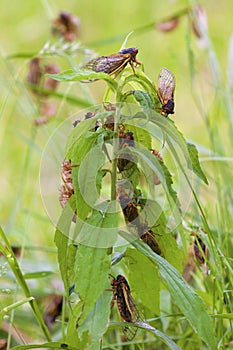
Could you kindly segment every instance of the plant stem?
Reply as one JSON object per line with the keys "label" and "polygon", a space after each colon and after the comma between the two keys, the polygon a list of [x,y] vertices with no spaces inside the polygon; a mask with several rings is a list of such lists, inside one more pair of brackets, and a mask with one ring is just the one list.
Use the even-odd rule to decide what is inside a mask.
{"label": "plant stem", "polygon": [[0,226],[0,236],[4,242],[6,246],[4,247],[1,243],[0,245],[0,249],[6,257],[7,261],[10,266],[13,273],[19,285],[28,299],[33,312],[44,334],[46,339],[51,342],[51,339],[49,331],[45,323],[36,300],[34,298],[31,294],[30,290],[24,278],[24,277],[17,260],[12,250],[8,240],[4,232]]}
{"label": "plant stem", "polygon": [[111,201],[112,201],[116,200],[116,196],[117,192],[116,193],[117,174],[117,154],[119,147],[118,128],[118,114],[119,112],[118,107],[116,110],[114,122],[114,130],[115,136],[113,140],[113,157],[111,175],[112,173],[111,180]]}

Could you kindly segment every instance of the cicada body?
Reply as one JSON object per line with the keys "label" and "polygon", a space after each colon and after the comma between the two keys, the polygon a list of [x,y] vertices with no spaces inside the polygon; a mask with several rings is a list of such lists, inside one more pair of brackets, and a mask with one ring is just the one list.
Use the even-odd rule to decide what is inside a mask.
{"label": "cicada body", "polygon": [[138,54],[138,49],[136,48],[128,48],[122,50],[118,53],[107,56],[101,56],[93,59],[88,62],[81,68],[84,68],[88,70],[92,70],[96,72],[103,72],[110,75],[115,75],[115,77],[125,68],[128,63],[130,64],[134,72],[134,68],[136,64],[137,65],[141,64],[136,58],[137,52]]}
{"label": "cicada body", "polygon": [[208,249],[206,245],[204,243],[200,237],[196,237],[195,239],[193,248],[195,257],[199,264],[204,264],[206,260],[204,260],[208,258]]}
{"label": "cicada body", "polygon": [[151,232],[147,231],[143,233],[140,238],[142,239],[144,243],[146,243],[156,254],[161,255],[163,255],[162,254],[159,243],[158,242],[154,236],[153,236]]}
{"label": "cicada body", "polygon": [[[128,323],[132,323],[139,322],[142,318],[134,301],[131,295],[129,285],[125,277],[121,275],[119,275],[113,279],[111,283],[113,294],[113,300],[116,300],[119,313],[122,319]],[[123,329],[124,334],[128,340],[132,340],[137,332],[137,327],[131,327],[127,325]]]}
{"label": "cicada body", "polygon": [[162,105],[162,111],[165,115],[167,118],[168,114],[174,114],[174,105],[175,107],[174,98],[174,92],[176,83],[174,74],[169,70],[166,68],[161,68],[158,79],[158,96],[160,101]]}

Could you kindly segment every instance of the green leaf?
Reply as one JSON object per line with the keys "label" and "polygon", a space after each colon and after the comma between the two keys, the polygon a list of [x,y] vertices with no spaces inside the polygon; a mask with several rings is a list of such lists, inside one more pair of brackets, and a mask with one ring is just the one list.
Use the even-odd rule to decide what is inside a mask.
{"label": "green leaf", "polygon": [[130,287],[133,295],[137,295],[137,299],[141,300],[142,304],[146,309],[146,318],[150,318],[154,317],[159,314],[160,310],[160,282],[157,269],[154,265],[149,263],[147,257],[142,255],[139,251],[128,247],[125,256],[128,268],[129,274],[126,276],[129,280]]}
{"label": "green leaf", "polygon": [[121,231],[120,234],[126,239],[131,242],[132,245],[144,255],[148,257],[152,263],[158,267],[160,276],[162,277],[163,281],[167,286],[171,294],[172,298],[174,302],[179,308],[184,315],[197,333],[207,345],[210,349],[215,350],[217,347],[217,343],[213,328],[213,325],[210,317],[206,311],[206,306],[203,301],[193,290],[186,282],[177,270],[164,259],[160,256],[156,254],[145,244],[139,240],[135,241],[131,241],[131,237],[126,233]]}
{"label": "green leaf", "polygon": [[[124,101],[125,97],[122,93],[124,87],[128,84],[136,91],[141,91],[141,89],[145,90],[145,93],[149,95],[153,105],[154,105],[152,109],[158,105],[159,101],[155,87],[152,81],[145,75],[143,71],[139,70],[137,70],[137,74],[132,74],[130,75],[125,78],[123,83],[118,90],[117,101],[121,100],[121,97]],[[139,99],[145,98],[146,97],[144,94],[144,98],[141,96],[137,96]]]}
{"label": "green leaf", "polygon": [[63,209],[60,217],[58,222],[54,240],[56,245],[58,249],[58,261],[61,275],[64,285],[65,290],[68,296],[69,285],[70,281],[68,280],[67,269],[68,263],[68,259],[67,255],[68,251],[69,233],[70,227],[74,213],[72,209],[69,205],[68,201],[67,204],[64,209]]}
{"label": "green leaf", "polygon": [[112,293],[108,291],[104,291],[99,297],[96,303],[92,309],[90,313],[86,319],[82,324],[79,329],[79,333],[81,332],[88,331],[89,334],[91,338],[91,343],[88,348],[88,349],[92,349],[96,348],[92,345],[97,343],[99,347],[99,342],[103,335],[107,330],[108,326],[110,311],[110,302],[112,298]]}
{"label": "green leaf", "polygon": [[[150,332],[152,333],[162,341],[169,346],[170,349],[175,350],[181,350],[181,348],[170,338],[165,334],[153,327],[149,324],[144,322],[136,322],[132,324],[133,323],[125,322],[111,322],[111,325],[117,325],[123,327],[127,326],[132,327],[143,329],[145,331]],[[121,345],[126,345],[126,344],[122,342]]]}
{"label": "green leaf", "polygon": [[[87,246],[81,244],[78,248],[76,259],[75,270],[75,291],[79,296],[83,304],[82,313],[79,320],[79,326],[84,321],[94,306],[97,300],[103,292],[105,288],[106,284],[108,280],[108,273],[110,269],[111,260],[111,256],[107,254],[107,250],[103,248],[98,248]],[[80,329],[79,336],[83,330]]]}
{"label": "green leaf", "polygon": [[187,143],[187,146],[191,161],[192,165],[192,169],[196,175],[198,175],[200,179],[204,181],[207,185],[208,183],[208,181],[200,165],[198,156],[198,152],[195,145],[190,143]]}
{"label": "green leaf", "polygon": [[147,113],[149,109],[154,110],[155,110],[156,106],[156,102],[153,97],[149,92],[140,90],[135,90],[131,92],[138,103],[139,101],[140,106],[141,106],[143,111]]}
{"label": "green leaf", "polygon": [[171,350],[182,350],[174,341],[165,334],[164,333],[149,325],[148,324],[139,322],[138,324],[140,328],[151,332],[158,337],[165,343],[168,345]]}
{"label": "green leaf", "polygon": [[[80,184],[78,180],[79,180],[79,172],[80,168],[79,166],[90,151],[95,148],[97,141],[98,137],[99,137],[98,133],[92,132],[88,132],[77,140],[73,142],[68,151],[65,159],[70,159],[73,165],[79,165],[72,168],[72,182],[74,187],[74,191],[76,200],[77,216],[84,220],[91,209],[91,207],[87,201],[88,197],[83,197],[82,189],[84,184],[85,186],[85,181]],[[90,174],[93,174],[90,164],[86,171],[90,170]],[[103,160],[100,157],[101,162]]]}
{"label": "green leaf", "polygon": [[[85,220],[81,220],[77,218],[75,229],[75,239],[82,244],[89,246],[97,247],[102,248],[108,248],[114,245],[117,239],[118,230],[117,225],[117,216],[114,211],[115,210],[115,205],[114,201],[111,210],[111,201],[110,203],[110,207],[108,206],[108,202],[99,204],[100,210],[93,210],[91,215]],[[110,212],[104,212],[109,209]]]}
{"label": "green leaf", "polygon": [[[96,122],[98,119],[102,120],[112,115],[112,112],[106,111],[102,112],[98,106],[96,109],[89,109],[88,112],[92,112],[95,116],[91,118],[82,120],[75,128],[73,128],[67,139],[66,150],[66,159],[70,159],[74,154],[73,153],[74,143],[75,145],[78,141],[78,140],[89,135],[90,138],[90,132],[98,138],[99,132],[93,132],[94,127],[95,129]],[[113,133],[109,130],[102,129],[101,132],[104,133],[104,136]],[[87,110],[84,111],[87,112]]]}
{"label": "green leaf", "polygon": [[145,148],[150,149],[152,148],[152,140],[149,129],[145,128],[147,127],[145,126],[142,127],[130,124],[127,124],[127,120],[125,126],[126,131],[129,131],[133,132],[134,136],[134,140],[141,145],[143,145]]}
{"label": "green leaf", "polygon": [[102,182],[102,176],[104,175],[101,169],[105,163],[105,156],[102,149],[103,141],[102,137],[102,142],[92,147],[86,156],[82,161],[79,168],[78,175],[78,183],[79,189],[83,198],[90,203],[90,207],[94,207],[96,203],[99,198]]}
{"label": "green leaf", "polygon": [[0,317],[3,318],[7,313],[8,315],[10,311],[15,309],[20,306],[21,306],[26,303],[30,303],[31,301],[35,300],[35,298],[31,296],[32,297],[25,298],[11,304],[4,307],[0,310]]}
{"label": "green leaf", "polygon": [[49,343],[37,344],[33,344],[21,345],[13,347],[12,350],[20,350],[35,349],[39,348],[44,349],[52,349],[73,350],[77,350],[77,347],[75,346],[69,346],[69,345],[65,343],[55,342],[47,342]]}
{"label": "green leaf", "polygon": [[[147,127],[150,131],[151,137],[157,138],[158,134],[158,128],[160,129],[164,136],[169,148],[171,143],[174,147],[174,144],[178,145],[182,155],[185,157],[187,165],[190,169],[191,161],[187,147],[185,139],[182,134],[177,128],[172,120],[163,116],[155,111],[151,110],[149,114],[145,114],[144,118],[147,123],[148,121]],[[135,122],[136,118],[141,119],[143,118],[143,114],[138,113],[138,115],[135,115]],[[174,158],[175,160],[178,154],[174,154]],[[170,148],[171,153],[173,154],[173,148]]]}
{"label": "green leaf", "polygon": [[172,187],[172,179],[170,174],[167,168],[163,162],[162,162],[149,151],[142,147],[138,148],[134,147],[126,147],[123,151],[119,151],[119,154],[123,153],[131,155],[132,154],[138,157],[137,158],[138,162],[146,175],[147,180],[150,184],[153,190],[154,186],[153,179],[154,173],[156,173],[164,189],[171,207],[174,209],[174,205],[178,207],[179,204],[176,193]]}
{"label": "green leaf", "polygon": [[161,235],[156,236],[160,246],[160,248],[163,254],[163,257],[173,266],[180,272],[182,272],[183,268],[184,255],[183,252],[178,246],[177,242],[171,233],[168,233],[164,235],[159,236]]}
{"label": "green leaf", "polygon": [[167,222],[166,217],[163,211],[161,206],[154,200],[141,198],[140,200],[142,207],[141,217],[143,222],[147,222],[148,226],[152,230],[154,234],[163,235],[166,233],[166,226]]}
{"label": "green leaf", "polygon": [[109,75],[103,72],[96,72],[91,70],[79,69],[76,70],[70,69],[57,74],[47,74],[45,75],[55,80],[62,82],[78,81],[85,82],[89,82],[101,79],[106,81],[112,89],[113,91],[117,90],[117,82]]}
{"label": "green leaf", "polygon": [[67,334],[65,339],[67,343],[71,346],[75,347],[75,349],[85,349],[88,342],[88,334],[87,332],[82,334],[82,338],[80,337],[79,337],[77,329],[78,325],[78,321],[81,316],[83,308],[83,302],[79,301],[72,309],[69,315],[69,318],[67,326]]}
{"label": "green leaf", "polygon": [[77,250],[78,248],[77,244],[73,243],[71,243],[70,245],[69,243],[67,254],[67,276],[68,286],[70,287],[74,282],[74,278],[75,274],[74,269],[75,262]]}
{"label": "green leaf", "polygon": [[24,274],[24,278],[27,279],[35,279],[47,277],[55,274],[54,273],[53,271],[38,271],[36,272],[29,272]]}

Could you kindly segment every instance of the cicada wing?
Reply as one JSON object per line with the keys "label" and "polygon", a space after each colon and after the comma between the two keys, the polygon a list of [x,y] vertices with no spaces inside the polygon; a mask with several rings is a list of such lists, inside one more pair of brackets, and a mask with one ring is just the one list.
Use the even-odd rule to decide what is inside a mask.
{"label": "cicada wing", "polygon": [[169,70],[166,68],[161,68],[158,79],[158,93],[160,100],[162,104],[166,104],[169,100],[173,99],[174,95],[174,92],[176,83],[174,74]]}
{"label": "cicada wing", "polygon": [[131,341],[135,336],[137,332],[137,327],[133,327],[133,326],[128,325],[123,327],[123,332],[128,341]]}
{"label": "cicada wing", "polygon": [[109,74],[119,73],[123,69],[130,59],[130,55],[128,54],[111,54],[113,55],[105,56],[101,56],[93,59],[86,63],[83,67],[83,68],[95,71],[96,72],[103,72]]}

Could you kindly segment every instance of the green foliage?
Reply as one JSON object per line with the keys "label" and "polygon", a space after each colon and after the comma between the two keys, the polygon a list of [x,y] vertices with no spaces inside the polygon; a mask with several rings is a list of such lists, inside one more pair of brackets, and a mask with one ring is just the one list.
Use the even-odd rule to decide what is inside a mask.
{"label": "green foliage", "polygon": [[[232,52],[230,52],[228,87],[222,82],[216,56],[206,29],[202,22],[198,39],[204,41],[209,64],[200,68],[192,31],[196,29],[194,19],[204,21],[197,6],[193,3],[157,23],[153,22],[135,30],[134,35],[140,43],[139,35],[163,26],[178,24],[184,16],[188,18],[186,32],[192,97],[203,118],[200,127],[198,118],[192,118],[196,111],[187,99],[188,73],[183,61],[185,54],[182,50],[182,61],[178,63],[177,44],[170,51],[175,35],[167,48],[165,40],[140,48],[139,59],[143,61],[141,66],[125,58],[128,65],[114,76],[81,68],[93,53],[86,44],[50,40],[38,53],[19,52],[0,58],[5,70],[2,77],[6,85],[3,90],[1,108],[5,109],[7,99],[15,98],[25,119],[22,124],[10,118],[4,124],[9,152],[9,157],[3,149],[3,169],[7,159],[13,160],[13,177],[8,179],[8,170],[2,180],[4,196],[16,201],[12,208],[2,206],[3,212],[12,211],[9,219],[5,217],[7,235],[1,230],[0,249],[14,276],[2,265],[0,272],[12,289],[2,288],[3,302],[1,311],[3,328],[9,331],[8,346],[17,349],[43,348],[60,349],[98,349],[135,348],[205,349],[228,348],[232,342],[232,253],[231,216],[233,198],[231,188],[232,171],[227,162],[233,160],[228,155],[232,145],[231,131],[232,99]],[[44,144],[60,122],[60,116],[73,114],[76,107],[89,109],[78,114],[80,120],[74,128],[67,122],[69,132],[60,132],[53,157],[61,163],[63,159],[71,161],[69,181],[65,182],[67,174],[62,179],[67,196],[56,225],[55,242],[56,250],[46,246],[52,235],[51,223],[41,215],[42,210],[36,199],[35,178]],[[21,67],[18,71],[18,60],[37,57],[47,61],[63,62],[63,72],[56,74],[45,74],[44,79],[49,78],[61,83],[61,92],[21,81]],[[176,73],[179,91],[175,100],[175,117],[167,117],[162,113],[153,72],[158,71],[161,52],[166,52],[171,69]],[[122,316],[126,311],[119,300],[112,305],[112,275],[124,274],[129,284],[131,296],[142,318],[136,322],[126,322]],[[55,324],[46,323],[46,308],[39,302],[46,294],[51,293],[47,298],[53,300],[53,294],[63,294],[55,285],[56,267],[45,260],[51,251],[57,258],[64,291],[61,319]],[[42,105],[49,100],[60,102],[56,119],[46,118],[48,124],[39,129],[29,123],[33,120],[36,126],[44,123]],[[25,268],[22,256],[28,249],[32,263],[37,257],[27,242],[34,239],[42,257],[35,271],[33,264]],[[47,168],[47,195],[55,182],[56,200],[50,206],[56,207],[59,194],[55,175],[60,171]],[[33,334],[26,345],[21,345],[8,323],[9,314],[12,326],[24,337],[28,330]],[[125,343],[120,336],[126,327],[138,330],[136,337]],[[23,247],[19,263],[9,242],[16,238]],[[91,44],[101,46],[101,53],[105,44],[123,41],[125,34]],[[203,82],[202,74],[210,79],[202,96],[197,88],[199,81]],[[196,141],[187,142],[183,122],[192,125],[191,138]],[[25,150],[25,159],[21,176],[19,171]],[[128,46],[127,41],[131,39],[128,34],[121,48]],[[164,307],[166,301],[160,302],[164,291],[168,307]],[[153,13],[147,4],[142,10]],[[13,186],[16,180],[20,183],[17,191]],[[122,30],[129,22],[121,20]],[[127,299],[127,288],[120,297]],[[133,312],[132,304],[126,303],[127,307]],[[96,105],[95,99],[105,104]],[[14,143],[8,136],[14,134]],[[7,337],[3,330],[0,337]],[[150,68],[149,58],[154,62]],[[142,238],[147,232],[148,240]],[[102,15],[104,22],[109,17]],[[28,303],[30,308],[21,307]],[[154,149],[159,150],[158,157]],[[35,339],[41,344],[34,344]]]}
{"label": "green foliage", "polygon": [[[102,108],[92,114],[92,118],[78,124],[68,138],[66,149],[66,158],[76,165],[72,170],[72,178],[76,200],[76,209],[77,215],[74,238],[78,241],[77,252],[72,255],[74,270],[72,274],[75,285],[74,291],[79,299],[73,309],[68,325],[66,339],[71,339],[75,334],[75,339],[80,342],[84,334],[89,336],[90,349],[98,348],[100,339],[106,331],[110,309],[108,305],[110,299],[104,295],[110,269],[111,255],[107,254],[107,247],[114,251],[114,239],[109,238],[111,227],[116,235],[119,224],[119,215],[114,211],[109,214],[109,209],[114,210],[109,200],[98,203],[105,178],[106,172],[104,168],[107,157],[105,143],[112,148],[113,157],[111,161],[111,182],[105,184],[111,188],[116,186],[117,174],[117,169],[114,165],[114,157],[123,157],[129,160],[120,168],[120,179],[130,181],[134,195],[142,192],[143,188],[137,179],[141,172],[145,173],[147,178],[149,191],[143,201],[142,212],[140,218],[141,224],[134,224],[128,217],[128,212],[124,211],[125,220],[130,222],[129,228],[131,235],[130,242],[137,250],[128,249],[122,260],[127,261],[128,278],[137,298],[141,302],[140,306],[145,309],[147,316],[152,317],[160,313],[160,275],[166,284],[172,296],[173,300],[198,334],[211,349],[215,349],[216,341],[211,320],[206,312],[204,303],[185,282],[179,274],[168,261],[181,270],[182,262],[182,256],[171,234],[166,234],[166,217],[169,210],[172,215],[182,236],[180,206],[176,191],[174,190],[172,177],[165,163],[151,153],[151,140],[159,128],[162,132],[179,167],[181,156],[186,160],[187,166],[195,171],[206,182],[205,176],[198,161],[198,156],[195,148],[187,145],[183,136],[171,121],[155,111],[158,106],[154,104],[155,88],[145,74],[129,76],[115,83],[114,90],[118,102],[124,101],[129,94],[122,94],[123,89],[130,84],[143,86],[146,90],[134,90],[133,94],[137,103],[123,108],[120,104],[110,110],[109,114]],[[151,228],[153,237],[157,235],[166,259],[160,257],[142,243],[135,241],[138,230],[145,224]],[[164,190],[163,198],[167,198],[168,205],[165,210],[153,201],[155,194],[154,174],[156,174]],[[67,253],[67,239],[63,245],[56,239],[61,270],[66,278],[67,263],[63,260]],[[84,74],[67,71],[54,77],[62,81],[84,80]],[[118,126],[123,124],[126,132],[133,133],[133,139],[132,144],[126,142],[125,146],[121,146],[125,136],[120,136],[117,140]],[[104,125],[106,117],[111,117],[115,132],[110,132]],[[100,118],[102,126],[92,130]],[[112,192],[111,200],[116,200],[117,190]],[[85,79],[90,80],[94,78],[94,74],[85,75]],[[176,152],[175,143],[179,146],[180,155]],[[101,323],[99,317],[100,313],[105,315]],[[139,128],[138,121],[146,120]],[[99,74],[97,79],[106,79]],[[65,282],[66,289],[70,286]],[[196,310],[200,311],[197,318]],[[148,261],[149,256],[153,264]],[[187,171],[182,167],[183,172]]]}
{"label": "green foliage", "polygon": [[164,282],[167,286],[175,303],[179,308],[192,325],[194,329],[198,334],[205,342],[210,349],[215,349],[217,345],[216,340],[214,333],[213,326],[210,316],[207,314],[205,305],[203,301],[192,289],[185,281],[175,268],[171,265],[165,260],[161,257],[153,252],[146,246],[140,242],[132,242],[135,248],[136,248],[142,253],[149,258],[152,262],[158,266],[158,270]]}

